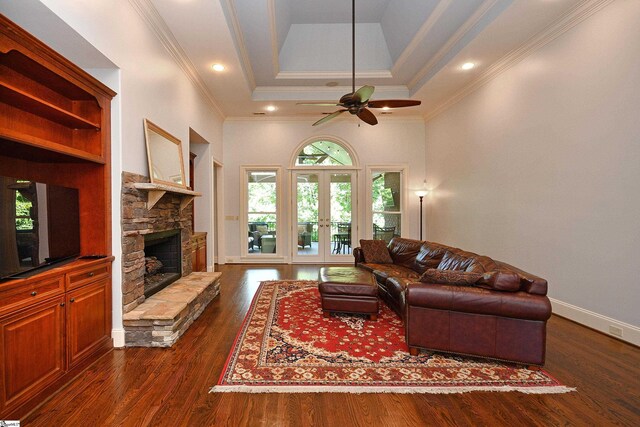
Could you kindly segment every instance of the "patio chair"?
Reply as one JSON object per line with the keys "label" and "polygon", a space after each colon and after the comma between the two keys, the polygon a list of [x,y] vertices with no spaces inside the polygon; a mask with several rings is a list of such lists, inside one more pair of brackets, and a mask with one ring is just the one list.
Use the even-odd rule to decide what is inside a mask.
{"label": "patio chair", "polygon": [[303,250],[307,246],[311,247],[313,226],[313,223],[307,222],[302,223],[298,223],[298,246],[301,246]]}
{"label": "patio chair", "polygon": [[379,227],[375,223],[373,227],[374,229],[374,234],[373,236],[374,240],[384,240],[388,244],[395,234],[395,226],[391,227]]}

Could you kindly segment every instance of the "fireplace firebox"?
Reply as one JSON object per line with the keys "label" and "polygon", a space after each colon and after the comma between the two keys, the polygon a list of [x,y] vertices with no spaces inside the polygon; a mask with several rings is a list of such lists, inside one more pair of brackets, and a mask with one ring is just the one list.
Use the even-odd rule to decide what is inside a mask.
{"label": "fireplace firebox", "polygon": [[144,235],[145,272],[144,277],[144,296],[147,298],[163,289],[181,277],[182,266],[181,265],[182,256],[181,251],[181,230],[170,230],[168,231],[158,232]]}

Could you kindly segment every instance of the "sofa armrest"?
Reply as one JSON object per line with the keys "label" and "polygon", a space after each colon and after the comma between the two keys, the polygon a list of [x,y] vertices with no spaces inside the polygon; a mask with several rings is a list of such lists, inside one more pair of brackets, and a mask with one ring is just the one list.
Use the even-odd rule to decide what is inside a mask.
{"label": "sofa armrest", "polygon": [[353,249],[354,260],[354,264],[357,266],[360,263],[365,263],[364,256],[362,249],[359,247],[357,247]]}

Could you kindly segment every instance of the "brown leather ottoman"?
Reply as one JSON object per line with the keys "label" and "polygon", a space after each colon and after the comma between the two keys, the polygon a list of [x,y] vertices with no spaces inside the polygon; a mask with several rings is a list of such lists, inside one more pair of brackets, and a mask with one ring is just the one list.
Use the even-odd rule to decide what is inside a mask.
{"label": "brown leather ottoman", "polygon": [[321,267],[319,274],[319,290],[321,297],[323,313],[325,317],[329,317],[331,312],[363,313],[368,314],[370,320],[376,320],[379,308],[377,283],[375,277],[371,272],[355,267]]}

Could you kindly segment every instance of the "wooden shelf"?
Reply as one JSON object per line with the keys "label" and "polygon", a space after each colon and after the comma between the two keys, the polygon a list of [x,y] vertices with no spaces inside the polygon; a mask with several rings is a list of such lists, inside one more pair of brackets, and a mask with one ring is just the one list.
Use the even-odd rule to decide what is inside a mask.
{"label": "wooden shelf", "polygon": [[[36,149],[44,147],[51,153],[56,153],[83,161],[88,161],[93,163],[102,164],[106,163],[105,159],[100,155],[94,154],[78,149],[33,136],[17,131],[0,127],[0,137],[10,141],[15,141],[17,145],[28,146],[32,147]],[[15,156],[20,158],[17,146],[15,149],[7,150],[11,157]],[[37,156],[32,153],[27,155],[32,161],[39,161]],[[52,156],[48,155],[48,161],[56,162]],[[28,152],[26,148],[21,150]]]}
{"label": "wooden shelf", "polygon": [[140,190],[147,191],[148,193],[147,209],[151,210],[159,200],[163,196],[167,193],[178,194],[181,198],[180,209],[181,211],[189,205],[193,201],[195,197],[199,197],[203,194],[185,188],[173,187],[168,185],[149,183],[135,183],[134,187]]}
{"label": "wooden shelf", "polygon": [[75,129],[93,129],[100,130],[100,123],[92,122],[54,105],[31,94],[23,91],[5,82],[0,82],[0,98],[6,103],[60,124]]}

